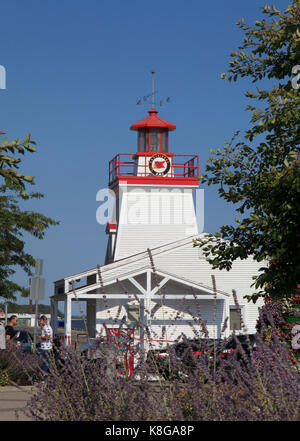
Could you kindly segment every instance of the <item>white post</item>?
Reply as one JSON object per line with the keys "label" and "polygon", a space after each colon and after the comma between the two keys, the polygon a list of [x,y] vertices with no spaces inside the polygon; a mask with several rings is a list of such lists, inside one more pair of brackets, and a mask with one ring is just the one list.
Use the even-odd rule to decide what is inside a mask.
{"label": "white post", "polygon": [[54,300],[54,321],[53,326],[52,330],[53,328],[53,332],[56,336],[57,335],[57,331],[58,323],[57,325],[58,315],[58,301],[56,300]]}
{"label": "white post", "polygon": [[[151,302],[151,271],[147,271],[147,288],[146,293],[144,299],[144,306],[145,310],[144,321],[144,326],[148,326],[148,327],[150,334],[150,338],[151,336],[151,318],[150,314]],[[145,352],[145,356],[147,352],[148,352],[151,342],[145,339],[148,339],[148,334],[144,332],[145,343],[144,348]]]}
{"label": "white post", "polygon": [[8,302],[9,301],[5,300],[5,326],[7,325],[8,319]]}
{"label": "white post", "polygon": [[34,330],[34,347],[33,345],[34,351],[36,350],[37,336],[38,317],[38,299],[36,296],[35,303],[35,313]]}
{"label": "white post", "polygon": [[228,317],[227,327],[225,331],[225,338],[228,338],[230,334],[230,312],[229,297],[227,297],[224,301],[224,312],[225,312],[224,316],[224,320]]}
{"label": "white post", "polygon": [[71,346],[71,299],[69,295],[66,295],[66,298],[64,302],[64,345],[67,347]]}
{"label": "white post", "polygon": [[145,333],[144,328],[147,318],[146,319],[145,306],[145,300],[143,299],[141,299],[140,316],[140,336],[141,342],[140,346],[143,353],[145,350]]}
{"label": "white post", "polygon": [[54,326],[54,301],[51,297],[50,299],[50,326],[52,327],[53,333],[54,335],[54,328],[53,330]]}
{"label": "white post", "polygon": [[5,328],[1,322],[0,323],[0,350],[6,349],[6,343]]}

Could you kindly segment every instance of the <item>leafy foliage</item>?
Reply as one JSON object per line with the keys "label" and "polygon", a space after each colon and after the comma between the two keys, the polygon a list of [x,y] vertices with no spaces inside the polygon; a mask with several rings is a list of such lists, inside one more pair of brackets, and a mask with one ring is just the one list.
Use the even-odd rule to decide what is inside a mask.
{"label": "leafy foliage", "polygon": [[[298,289],[298,294],[296,294],[291,299],[283,301],[275,301],[270,298],[265,298],[265,305],[260,310],[260,316],[257,324],[257,328],[261,333],[262,323],[265,323],[265,334],[266,340],[270,339],[275,328],[279,338],[285,342],[290,349],[290,359],[295,362],[299,361],[300,353],[298,349],[293,348],[292,342],[293,336],[293,327],[300,324],[300,289]],[[267,318],[271,316],[271,323]]]}
{"label": "leafy foliage", "polygon": [[3,297],[15,300],[15,293],[21,292],[24,297],[29,294],[27,289],[9,279],[15,274],[17,266],[21,268],[29,275],[31,275],[31,269],[35,262],[35,258],[25,251],[24,233],[27,233],[39,239],[43,238],[45,234],[45,230],[51,225],[55,225],[58,223],[51,218],[37,212],[24,210],[20,208],[20,203],[29,200],[42,198],[43,194],[37,192],[33,193],[26,192],[25,184],[34,185],[34,181],[33,176],[23,176],[18,170],[21,160],[17,155],[19,154],[24,155],[25,151],[32,152],[36,151],[34,147],[35,142],[30,139],[30,133],[21,144],[20,138],[9,143],[6,137],[0,146],[0,174],[4,179],[4,184],[0,186],[0,292]]}
{"label": "leafy foliage", "polygon": [[[7,186],[13,185],[18,186],[21,190],[22,195],[25,195],[25,183],[34,184],[34,176],[24,176],[18,171],[21,160],[20,158],[16,157],[16,154],[24,155],[26,151],[29,152],[35,152],[36,150],[34,146],[36,143],[31,140],[30,132],[26,137],[22,143],[20,139],[18,139],[8,142],[7,136],[4,138],[0,147],[0,174],[4,179]],[[0,131],[0,135],[5,133]]]}
{"label": "leafy foliage", "polygon": [[[8,311],[8,315],[15,313],[26,314],[28,314],[30,310],[30,306],[27,304],[18,304],[14,302],[8,300],[7,305]],[[50,305],[39,303],[38,308],[39,315],[40,314],[50,314],[51,310],[51,309]],[[63,317],[64,317],[64,313],[58,309],[58,316]],[[32,308],[32,312],[34,315],[35,311],[35,305],[33,302]],[[1,307],[4,311],[4,304],[0,302],[0,309],[1,311]],[[26,289],[25,291],[25,296],[26,294]]]}
{"label": "leafy foliage", "polygon": [[37,212],[25,211],[19,207],[19,201],[43,197],[40,193],[34,193],[27,195],[22,195],[15,190],[15,194],[5,186],[1,186],[0,189],[0,289],[1,295],[7,298],[15,299],[15,292],[21,292],[23,296],[28,295],[28,290],[8,279],[16,273],[16,266],[20,267],[29,275],[31,275],[31,267],[35,264],[35,260],[30,254],[25,251],[25,244],[22,236],[26,232],[40,239],[44,237],[45,231],[49,225],[57,225],[56,221]]}
{"label": "leafy foliage", "polygon": [[237,131],[230,142],[226,142],[223,148],[211,151],[212,155],[208,160],[205,173],[200,178],[201,182],[218,186],[219,195],[225,200],[236,205],[236,210],[240,217],[235,219],[237,226],[225,225],[221,227],[220,232],[195,241],[193,245],[202,247],[205,255],[214,268],[229,270],[236,259],[244,259],[251,256],[259,262],[264,262],[254,284],[256,292],[248,298],[254,301],[260,296],[270,296],[274,298],[287,298],[294,294],[300,279],[300,231],[299,227],[300,207],[300,151],[299,147],[300,135],[299,125],[300,119],[300,91],[293,88],[289,78],[295,65],[299,64],[300,42],[300,3],[294,0],[284,13],[267,5],[261,11],[269,18],[255,21],[253,26],[247,26],[242,18],[237,24],[244,32],[245,36],[238,51],[232,51],[227,74],[221,75],[230,82],[246,76],[254,83],[263,80],[264,85],[269,84],[268,79],[274,79],[277,83],[267,90],[256,87],[256,91],[248,91],[245,96],[260,102],[260,108],[248,105],[247,110],[252,111],[251,126],[242,136]]}

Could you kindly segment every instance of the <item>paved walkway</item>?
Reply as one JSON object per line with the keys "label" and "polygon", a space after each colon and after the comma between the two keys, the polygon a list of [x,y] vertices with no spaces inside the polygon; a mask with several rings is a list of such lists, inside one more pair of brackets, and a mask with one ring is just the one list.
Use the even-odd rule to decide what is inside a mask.
{"label": "paved walkway", "polygon": [[17,416],[16,411],[20,410],[25,408],[27,402],[30,398],[30,394],[32,390],[32,386],[21,386],[22,391],[18,388],[13,386],[6,386],[4,387],[0,387],[0,421],[29,421],[32,419],[28,417],[22,412],[18,412]]}

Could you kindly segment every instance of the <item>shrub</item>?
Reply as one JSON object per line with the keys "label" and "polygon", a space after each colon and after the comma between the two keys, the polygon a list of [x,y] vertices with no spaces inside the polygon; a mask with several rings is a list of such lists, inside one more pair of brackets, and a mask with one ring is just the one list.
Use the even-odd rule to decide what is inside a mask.
{"label": "shrub", "polygon": [[[169,368],[174,374],[168,382],[158,375],[158,382],[150,381],[145,354],[139,347],[135,347],[135,357],[138,361],[132,376],[120,375],[116,367],[116,354],[112,344],[100,345],[97,349],[97,359],[90,359],[70,350],[66,355],[64,367],[59,367],[53,361],[50,367],[51,372],[40,386],[37,394],[32,397],[27,413],[36,420],[65,421],[144,421],[159,420],[243,421],[300,420],[300,375],[289,357],[289,346],[278,338],[278,334],[275,327],[272,336],[268,342],[258,335],[256,350],[246,354],[239,342],[240,360],[234,354],[226,359],[222,357],[222,348],[218,347],[211,357],[195,356],[192,364],[187,367],[176,355],[172,347],[167,348]],[[262,322],[262,336],[268,326],[272,326],[273,320],[267,313],[267,323]]]}
{"label": "shrub", "polygon": [[0,372],[0,386],[5,386],[9,385],[9,375],[6,369],[1,369]]}
{"label": "shrub", "polygon": [[24,352],[12,342],[7,341],[6,349],[0,350],[0,370],[1,376],[0,381],[2,386],[13,383],[20,385],[30,385],[39,377],[40,367],[39,357],[34,354]]}

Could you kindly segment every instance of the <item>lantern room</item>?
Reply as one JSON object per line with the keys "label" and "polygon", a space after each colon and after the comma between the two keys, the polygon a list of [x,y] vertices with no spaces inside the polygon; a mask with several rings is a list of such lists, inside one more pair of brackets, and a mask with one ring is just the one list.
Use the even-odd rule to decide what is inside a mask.
{"label": "lantern room", "polygon": [[149,115],[145,118],[132,125],[130,129],[138,132],[137,142],[138,144],[138,154],[143,154],[151,152],[151,154],[156,153],[169,153],[169,131],[172,131],[176,129],[176,125],[173,124],[157,116],[158,110],[152,109],[148,111]]}
{"label": "lantern room", "polygon": [[199,159],[198,155],[175,154],[169,150],[169,132],[174,131],[177,126],[161,118],[157,115],[158,111],[153,108],[147,112],[150,114],[145,118],[131,125],[130,130],[137,131],[137,136],[138,144],[136,153],[118,153],[109,163],[109,184],[112,189],[121,181],[126,180],[127,184],[140,184],[142,185],[155,183],[155,185],[159,185],[158,179],[163,178],[163,185],[181,185],[198,186]]}

